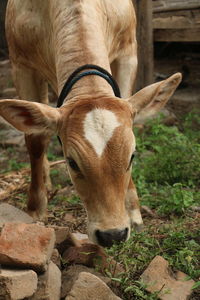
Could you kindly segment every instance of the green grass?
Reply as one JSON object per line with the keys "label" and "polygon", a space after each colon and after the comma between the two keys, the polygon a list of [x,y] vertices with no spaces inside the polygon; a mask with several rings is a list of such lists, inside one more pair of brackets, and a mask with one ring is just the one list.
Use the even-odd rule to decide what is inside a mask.
{"label": "green grass", "polygon": [[[137,142],[137,154],[133,166],[132,174],[141,200],[141,204],[147,205],[155,211],[160,219],[156,220],[145,220],[146,225],[144,232],[137,234],[133,232],[130,239],[125,243],[119,245],[115,245],[107,252],[114,256],[116,260],[125,266],[126,272],[115,278],[113,278],[113,282],[120,283],[121,297],[125,300],[133,299],[137,300],[146,299],[151,300],[158,299],[158,293],[150,294],[146,292],[144,283],[140,280],[140,276],[144,270],[156,255],[160,255],[167,259],[173,270],[179,270],[185,273],[197,282],[194,287],[200,298],[199,282],[200,270],[200,227],[195,224],[190,212],[190,207],[196,205],[200,206],[200,130],[200,116],[196,113],[191,113],[182,120],[181,127],[168,127],[162,124],[162,117],[158,117],[157,119],[146,124],[143,131],[137,128],[134,130]],[[108,272],[111,278],[114,277]]]}
{"label": "green grass", "polygon": [[25,162],[21,162],[14,158],[12,158],[8,160],[7,163],[6,167],[2,170],[1,169],[0,174],[3,173],[7,173],[13,171],[19,171],[21,169],[29,167],[29,164]]}
{"label": "green grass", "polygon": [[[165,225],[160,225],[157,229],[152,226],[146,226],[145,231],[139,234],[133,232],[130,239],[125,244],[115,245],[110,249],[108,250],[109,254],[114,256],[116,260],[125,266],[126,272],[121,274],[116,278],[113,279],[119,283],[124,300],[127,299],[158,299],[156,294],[151,295],[144,291],[145,286],[140,279],[140,275],[156,255],[160,255],[166,259],[174,270],[180,270],[185,273],[191,278],[198,280],[199,276],[200,276],[199,261],[200,246],[198,242],[199,240],[199,232],[196,230],[192,232],[184,225],[185,220],[181,219],[177,220],[175,219],[172,224]],[[111,278],[113,274],[109,274]]]}
{"label": "green grass", "polygon": [[67,203],[73,205],[75,205],[81,203],[80,198],[76,195],[72,195],[69,197],[62,195],[56,195],[51,201],[48,205],[49,208],[53,208],[54,207],[58,204],[59,205]]}
{"label": "green grass", "polygon": [[10,159],[12,160],[9,160],[8,165],[8,169],[6,170],[7,172],[10,171],[17,171],[23,168],[25,168],[29,166],[28,163],[22,162],[20,162],[14,159]]}
{"label": "green grass", "polygon": [[[160,117],[147,125],[142,133],[135,130],[137,138],[137,149],[138,153],[133,166],[133,177],[143,204],[148,205],[153,208],[157,208],[158,213],[163,214],[181,214],[190,206],[197,204],[200,194],[199,190],[200,184],[200,134],[191,129],[193,119],[190,115],[183,124],[184,133],[176,127],[168,127],[162,124]],[[194,118],[197,123],[197,115],[194,113]]]}

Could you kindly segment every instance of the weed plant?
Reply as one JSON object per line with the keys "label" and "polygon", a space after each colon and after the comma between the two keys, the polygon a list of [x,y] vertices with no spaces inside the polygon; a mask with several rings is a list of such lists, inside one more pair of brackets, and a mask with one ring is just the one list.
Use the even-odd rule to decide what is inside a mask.
{"label": "weed plant", "polygon": [[198,122],[200,128],[200,118],[195,114],[190,114],[183,123],[184,132],[181,132],[176,126],[170,127],[165,126],[161,121],[161,116],[153,121],[148,123],[142,133],[136,128],[135,132],[137,137],[137,149],[138,153],[133,166],[133,177],[136,184],[139,195],[143,203],[157,209],[157,212],[166,215],[181,214],[190,206],[197,204],[200,194],[199,190],[200,186],[200,133],[191,129],[193,118]]}

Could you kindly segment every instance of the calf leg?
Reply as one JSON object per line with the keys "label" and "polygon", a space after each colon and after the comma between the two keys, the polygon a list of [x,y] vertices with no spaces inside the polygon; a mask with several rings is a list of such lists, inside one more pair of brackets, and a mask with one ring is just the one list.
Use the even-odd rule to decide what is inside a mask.
{"label": "calf leg", "polygon": [[44,179],[44,175],[45,165],[44,167],[45,159],[45,152],[48,142],[48,140],[42,135],[36,135],[38,136],[30,135],[25,135],[26,143],[30,158],[31,166],[31,182],[29,190],[28,205],[27,204],[29,214],[35,218],[33,219],[42,219],[45,215],[47,203],[47,192]]}
{"label": "calf leg", "polygon": [[[28,212],[36,219],[42,219],[45,214],[47,203],[47,191],[51,186],[49,175],[49,170],[48,161],[45,154],[49,141],[50,137],[43,135],[35,135],[25,135],[25,139],[30,158],[31,166],[31,180],[29,192],[28,205]],[[14,80],[20,99],[40,102],[48,104],[48,87],[46,81],[34,70],[24,67],[25,66],[13,65],[13,76]]]}
{"label": "calf leg", "polygon": [[122,98],[127,98],[131,96],[134,88],[134,84],[136,76],[137,68],[137,58],[135,46],[134,45],[130,54],[125,56],[122,56],[118,58],[111,64],[111,68],[113,76],[117,82],[119,86],[121,93]]}
{"label": "calf leg", "polygon": [[141,228],[143,223],[140,211],[140,207],[139,200],[135,186],[131,177],[130,180],[127,192],[126,199],[126,208],[130,217],[131,221],[131,225],[135,227],[137,231],[140,231]]}

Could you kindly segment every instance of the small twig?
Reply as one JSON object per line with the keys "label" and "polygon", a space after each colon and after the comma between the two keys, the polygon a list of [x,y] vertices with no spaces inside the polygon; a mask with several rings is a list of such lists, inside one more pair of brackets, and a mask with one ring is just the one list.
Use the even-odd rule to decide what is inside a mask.
{"label": "small twig", "polygon": [[[25,174],[30,172],[32,170],[29,168],[24,168],[22,169],[21,169],[17,171],[12,171],[8,173],[4,174],[0,174],[0,178],[3,178],[5,181],[5,178],[10,178],[12,176],[21,175],[25,175]],[[65,163],[65,160],[61,160],[57,161],[54,161],[50,163],[50,166],[51,168],[59,164]]]}
{"label": "small twig", "polygon": [[63,160],[58,160],[60,161],[55,161],[50,163],[50,166],[51,168],[59,164],[65,163],[67,161]]}
{"label": "small twig", "polygon": [[166,284],[163,284],[159,291],[158,290],[158,295],[161,293]]}

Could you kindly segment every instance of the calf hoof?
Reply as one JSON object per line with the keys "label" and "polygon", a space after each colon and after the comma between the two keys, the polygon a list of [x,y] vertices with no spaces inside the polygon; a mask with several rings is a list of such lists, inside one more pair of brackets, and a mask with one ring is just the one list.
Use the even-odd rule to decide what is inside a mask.
{"label": "calf hoof", "polygon": [[34,222],[38,221],[46,223],[48,219],[46,213],[42,213],[38,211],[34,210],[29,210],[31,209],[27,210],[27,213],[33,218]]}
{"label": "calf hoof", "polygon": [[143,229],[143,222],[140,210],[137,208],[135,209],[130,211],[131,226],[138,232],[141,232]]}
{"label": "calf hoof", "polygon": [[43,221],[46,219],[46,215],[47,201],[46,189],[43,185],[43,188],[39,190],[34,190],[34,188],[30,186],[29,195],[27,207],[27,211],[30,216],[35,220],[33,221]]}

